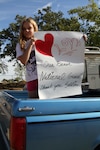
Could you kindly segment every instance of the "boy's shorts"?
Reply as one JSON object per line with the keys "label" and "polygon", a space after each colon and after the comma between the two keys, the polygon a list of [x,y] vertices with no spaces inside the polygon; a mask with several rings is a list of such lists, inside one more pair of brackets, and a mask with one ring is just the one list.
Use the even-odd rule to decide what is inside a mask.
{"label": "boy's shorts", "polygon": [[34,80],[27,82],[27,90],[30,91],[34,91],[38,89],[38,79]]}

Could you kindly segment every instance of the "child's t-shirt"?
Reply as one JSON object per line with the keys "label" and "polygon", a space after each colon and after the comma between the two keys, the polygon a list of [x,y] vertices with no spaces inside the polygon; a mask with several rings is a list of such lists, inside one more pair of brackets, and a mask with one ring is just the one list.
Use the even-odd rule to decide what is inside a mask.
{"label": "child's t-shirt", "polygon": [[[34,80],[38,79],[37,78],[37,68],[36,63],[35,50],[34,46],[33,46],[29,59],[26,65],[26,74],[25,72],[26,82],[28,82]],[[24,52],[21,50],[20,45],[21,44],[17,43],[16,48],[16,58],[17,58],[23,54]],[[29,39],[26,43],[25,48],[25,50],[28,46],[30,41]]]}

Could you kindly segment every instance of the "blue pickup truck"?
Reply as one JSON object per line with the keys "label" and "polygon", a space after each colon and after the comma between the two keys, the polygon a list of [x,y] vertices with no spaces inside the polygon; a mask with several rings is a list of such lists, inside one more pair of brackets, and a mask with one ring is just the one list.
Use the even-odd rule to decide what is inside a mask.
{"label": "blue pickup truck", "polygon": [[0,92],[0,150],[57,150],[100,150],[100,90],[88,90],[84,92],[80,95],[72,96],[66,98],[48,99],[43,100],[33,99],[29,99],[28,96],[27,91],[17,91],[7,90]]}

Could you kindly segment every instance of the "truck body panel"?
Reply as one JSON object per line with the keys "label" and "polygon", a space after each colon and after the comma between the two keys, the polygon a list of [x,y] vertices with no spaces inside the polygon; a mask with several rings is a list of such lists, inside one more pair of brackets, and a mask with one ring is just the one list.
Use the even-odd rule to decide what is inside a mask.
{"label": "truck body panel", "polygon": [[9,146],[8,146],[7,150],[10,149],[10,143],[9,145],[10,137],[9,138],[10,121],[11,117],[18,118],[22,118],[24,117],[26,121],[26,141],[25,150],[38,150],[42,149],[43,150],[67,150],[65,149],[71,150],[75,149],[76,150],[95,150],[95,149],[100,143],[100,90],[94,91],[96,92],[92,91],[85,92],[81,95],[74,96],[65,98],[49,99],[42,100],[34,99],[29,99],[28,96],[27,91],[12,91],[8,90],[10,91],[4,91],[0,92],[0,111],[1,111],[0,115],[3,119],[4,121],[0,123],[2,128],[4,128],[3,133]]}
{"label": "truck body panel", "polygon": [[[99,117],[93,118],[89,117],[89,114],[86,120],[86,117],[85,120],[82,114],[82,116],[78,116],[79,119],[77,119],[72,115],[71,119],[69,119],[70,115],[59,116],[57,121],[57,119],[55,115],[55,119],[56,118],[54,121],[45,121],[45,119],[39,122],[40,121],[33,123],[29,123],[27,129],[28,129],[27,134],[27,149],[28,149],[32,150],[34,146],[34,149],[39,150],[40,148],[44,150],[62,150],[60,149],[67,150],[65,149],[71,150],[75,149],[76,150],[86,150],[92,150],[94,145],[95,145],[100,136],[99,135],[100,129],[99,131],[100,125],[100,114],[99,112]],[[91,115],[92,117],[92,114]],[[49,120],[49,117],[48,118]]]}

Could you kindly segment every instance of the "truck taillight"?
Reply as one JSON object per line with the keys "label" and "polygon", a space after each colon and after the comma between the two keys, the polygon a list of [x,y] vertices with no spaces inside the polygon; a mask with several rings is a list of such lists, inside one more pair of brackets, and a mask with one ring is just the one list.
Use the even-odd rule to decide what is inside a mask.
{"label": "truck taillight", "polygon": [[11,118],[10,129],[10,141],[11,149],[16,150],[25,150],[26,142],[26,122],[25,118],[21,118],[13,117]]}

